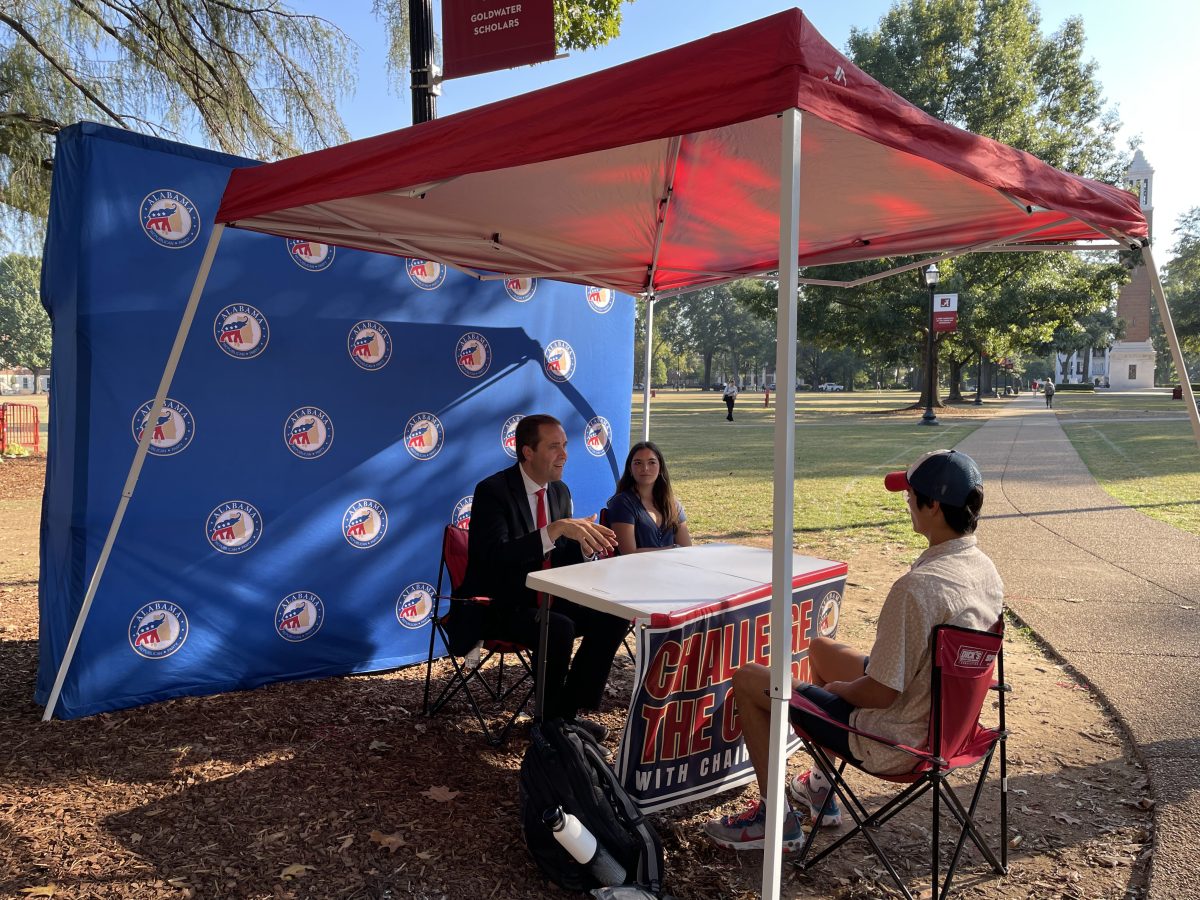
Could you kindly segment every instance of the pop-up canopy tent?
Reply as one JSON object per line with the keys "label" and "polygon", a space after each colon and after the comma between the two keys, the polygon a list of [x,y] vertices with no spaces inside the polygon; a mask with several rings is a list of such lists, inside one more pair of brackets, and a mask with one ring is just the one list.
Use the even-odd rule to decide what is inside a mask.
{"label": "pop-up canopy tent", "polygon": [[[437,261],[485,280],[520,274],[598,285],[655,298],[747,276],[769,274],[780,282],[776,372],[794,372],[798,266],[908,255],[927,256],[892,273],[972,251],[1072,248],[1143,248],[1179,372],[1185,371],[1147,244],[1147,224],[1131,192],[1060,172],[1023,152],[935,120],[873,80],[830,46],[795,9],[702,40],[563,84],[407,129],[232,174],[157,400],[161,404],[223,227],[228,226]],[[773,620],[788,622],[793,535],[794,395],[784,390],[778,397],[775,429]],[[771,638],[773,716],[769,836],[762,894],[773,897],[779,884],[785,702],[788,695],[788,629],[774,629]],[[131,468],[129,496],[148,443],[148,429]],[[1199,442],[1200,420],[1188,403]]]}

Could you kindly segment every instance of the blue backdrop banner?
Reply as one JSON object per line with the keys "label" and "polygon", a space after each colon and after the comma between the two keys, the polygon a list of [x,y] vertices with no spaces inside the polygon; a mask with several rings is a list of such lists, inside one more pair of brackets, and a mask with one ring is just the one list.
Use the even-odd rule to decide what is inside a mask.
{"label": "blue backdrop banner", "polygon": [[599,510],[610,495],[628,446],[634,302],[606,290],[521,278],[480,282],[428,260],[378,255],[226,229],[163,412],[153,423],[146,420],[230,170],[250,161],[84,123],[62,131],[58,143],[42,291],[54,324],[49,454],[42,520],[38,702],[46,702],[144,427],[153,429],[152,445],[67,677],[56,713],[68,718],[178,696],[248,688],[274,681],[383,669],[425,659],[443,525],[468,521],[474,483],[515,460],[512,431],[521,415],[546,411],[563,421],[571,447],[566,476],[579,515]]}

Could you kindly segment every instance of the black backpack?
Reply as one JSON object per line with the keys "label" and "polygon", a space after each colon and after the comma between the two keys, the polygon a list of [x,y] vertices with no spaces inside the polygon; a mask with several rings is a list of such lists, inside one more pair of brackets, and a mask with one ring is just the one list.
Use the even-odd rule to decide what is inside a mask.
{"label": "black backpack", "polygon": [[561,846],[542,818],[545,813],[558,807],[576,816],[606,850],[626,868],[626,884],[640,886],[656,896],[662,896],[663,852],[660,838],[650,823],[645,819],[606,762],[599,744],[589,733],[572,724],[556,719],[531,726],[530,745],[524,756],[519,777],[520,811],[524,839],[539,869],[555,883],[566,890],[584,892],[600,886],[596,879]]}

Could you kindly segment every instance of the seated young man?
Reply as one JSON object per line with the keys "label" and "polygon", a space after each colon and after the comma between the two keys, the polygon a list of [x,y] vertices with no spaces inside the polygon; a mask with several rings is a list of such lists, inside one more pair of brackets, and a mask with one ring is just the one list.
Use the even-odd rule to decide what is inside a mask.
{"label": "seated young man", "polygon": [[[921,747],[927,742],[930,705],[932,630],[942,623],[983,630],[993,627],[1002,614],[1003,584],[992,562],[978,547],[974,534],[983,502],[983,479],[973,459],[956,451],[938,450],[923,455],[905,472],[890,472],[883,481],[888,491],[904,491],[913,530],[927,539],[929,546],[892,587],[881,610],[875,640],[869,656],[829,638],[816,638],[809,650],[811,683],[797,681],[793,687],[834,719],[910,746]],[[736,849],[757,849],[763,846],[766,818],[765,806],[770,714],[769,669],[750,663],[733,674],[734,697],[743,735],[757,777],[761,798],[740,814],[720,817],[707,823],[705,831],[716,843]],[[871,772],[896,775],[912,770],[915,760],[906,754],[800,713],[800,723],[815,741]],[[803,841],[802,821],[813,822],[824,806],[823,824],[840,825],[840,812],[823,775],[816,770],[797,776],[787,786],[787,795],[799,808],[785,817],[784,845],[792,850]]]}

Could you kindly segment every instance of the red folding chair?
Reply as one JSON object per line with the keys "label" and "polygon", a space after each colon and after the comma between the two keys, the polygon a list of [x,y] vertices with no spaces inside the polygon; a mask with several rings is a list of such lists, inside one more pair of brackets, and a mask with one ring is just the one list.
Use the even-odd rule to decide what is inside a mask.
{"label": "red folding chair", "polygon": [[[453,611],[441,612],[442,600],[448,601],[465,576],[467,563],[468,531],[455,525],[445,527],[434,605],[422,712],[428,716],[436,715],[448,702],[461,693],[465,696],[484,733],[487,743],[494,747],[502,745],[534,693],[534,682],[531,648],[521,644],[497,640],[485,640],[482,644],[483,654],[476,665],[469,665],[466,656],[457,656],[449,651],[450,641],[445,627]],[[439,636],[453,669],[451,677],[431,704],[431,681],[436,641]],[[514,695],[521,697],[514,711],[508,712],[502,726],[490,725],[479,702],[485,698],[492,706],[501,707]],[[457,598],[460,602],[489,605],[490,597]],[[443,594],[443,577],[448,578],[450,591]],[[516,664],[506,662],[506,656],[515,658]],[[478,698],[475,689],[483,692]],[[494,658],[496,665],[488,665]]]}
{"label": "red folding chair", "polygon": [[[855,822],[856,826],[809,860],[808,855],[820,827],[813,826],[794,864],[808,870],[856,836],[862,834],[907,900],[914,898],[880,846],[873,831],[932,789],[931,900],[946,897],[968,836],[997,874],[1007,874],[1007,781],[1005,696],[1009,689],[1003,675],[1003,618],[991,631],[982,631],[949,625],[937,626],[933,632],[932,689],[929,736],[924,749],[908,747],[833,720],[800,694],[793,694],[790,707],[816,717],[833,726],[905,752],[915,759],[913,771],[899,775],[868,774],[879,780],[909,786],[874,812],[868,812],[842,776],[848,761],[813,741],[792,716],[793,727]],[[986,842],[974,817],[997,745],[1000,749],[1000,853],[999,860]],[[939,828],[943,801],[961,828],[944,881],[939,885],[940,857]],[[969,805],[964,806],[948,780],[949,773],[983,763]],[[984,701],[992,689],[999,695],[998,728],[986,728],[979,721]]]}

